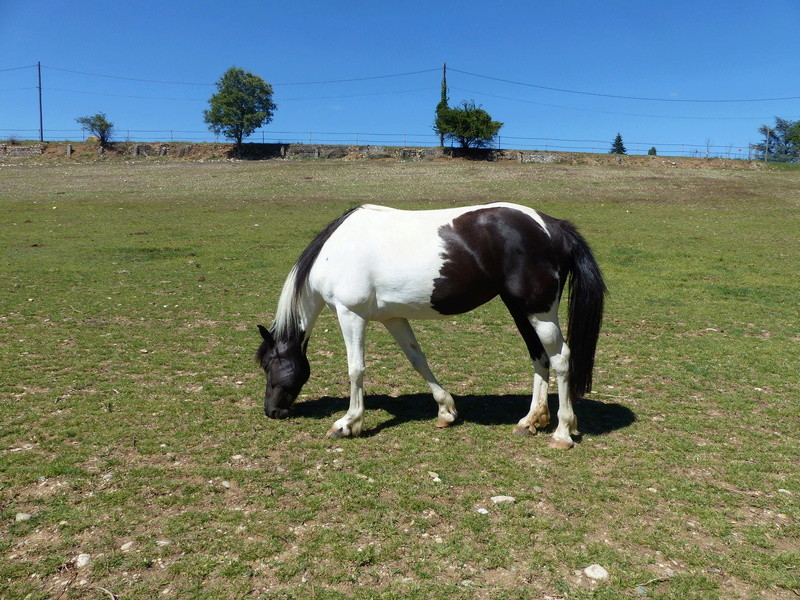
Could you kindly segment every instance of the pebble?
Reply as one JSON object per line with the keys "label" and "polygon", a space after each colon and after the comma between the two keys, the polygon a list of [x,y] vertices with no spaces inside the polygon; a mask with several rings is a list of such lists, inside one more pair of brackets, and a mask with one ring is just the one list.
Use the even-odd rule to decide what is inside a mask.
{"label": "pebble", "polygon": [[80,553],[74,560],[74,564],[78,569],[86,567],[90,563],[91,559],[90,555],[86,553]]}
{"label": "pebble", "polygon": [[477,511],[480,514],[484,515],[488,515],[489,513],[489,511],[487,509],[483,508],[478,508]]}
{"label": "pebble", "polygon": [[131,541],[124,543],[120,548],[121,551],[126,552],[130,550],[134,546],[135,542],[134,541]]}
{"label": "pebble", "polygon": [[21,512],[16,514],[15,519],[16,522],[20,522],[25,521],[31,519],[32,515],[28,513]]}
{"label": "pebble", "polygon": [[500,495],[491,497],[491,501],[495,504],[511,504],[516,501],[515,497],[511,496],[503,495]]}
{"label": "pebble", "polygon": [[603,581],[609,579],[609,574],[605,568],[598,564],[593,564],[583,569],[583,573],[589,578],[596,581]]}

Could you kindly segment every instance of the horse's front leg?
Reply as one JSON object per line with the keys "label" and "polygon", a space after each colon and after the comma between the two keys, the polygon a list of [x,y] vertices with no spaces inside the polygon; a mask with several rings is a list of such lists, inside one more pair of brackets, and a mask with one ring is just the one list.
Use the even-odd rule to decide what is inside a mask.
{"label": "horse's front leg", "polygon": [[328,438],[356,437],[362,432],[364,408],[363,378],[365,369],[364,350],[364,340],[366,325],[366,321],[356,314],[341,306],[337,311],[338,318],[346,347],[349,379],[351,384],[349,409],[345,415],[334,423],[328,434]]}

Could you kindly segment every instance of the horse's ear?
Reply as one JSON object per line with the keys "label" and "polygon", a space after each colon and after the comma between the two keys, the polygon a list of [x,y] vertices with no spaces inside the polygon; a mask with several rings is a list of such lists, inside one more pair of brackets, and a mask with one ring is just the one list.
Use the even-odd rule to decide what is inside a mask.
{"label": "horse's ear", "polygon": [[257,325],[259,331],[264,341],[271,346],[275,346],[275,340],[271,333],[265,327],[261,325]]}

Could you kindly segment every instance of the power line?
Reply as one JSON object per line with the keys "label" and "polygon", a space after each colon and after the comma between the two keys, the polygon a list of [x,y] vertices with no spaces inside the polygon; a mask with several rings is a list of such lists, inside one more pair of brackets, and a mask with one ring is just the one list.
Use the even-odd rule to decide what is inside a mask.
{"label": "power line", "polygon": [[23,66],[19,67],[8,68],[0,69],[0,72],[5,72],[19,70],[35,68],[38,66],[34,64],[34,65]]}
{"label": "power line", "polygon": [[208,98],[189,98],[167,97],[143,96],[114,94],[108,93],[83,91],[79,90],[74,90],[59,88],[46,87],[45,90],[50,91],[56,91],[64,93],[71,93],[95,96],[135,99],[153,100],[157,100],[161,101],[165,100],[184,101],[206,101]]}
{"label": "power line", "polygon": [[585,108],[574,107],[545,103],[529,100],[498,95],[490,94],[483,92],[458,88],[450,88],[453,90],[494,98],[505,100],[558,109],[579,111],[622,116],[628,116],[648,118],[688,120],[759,120],[768,119],[772,117],[703,117],[681,116],[646,114],[632,113]]}
{"label": "power line", "polygon": [[[273,83],[272,86],[290,86],[315,85],[341,83],[346,83],[402,77],[433,72],[439,69],[427,69],[416,71],[382,75],[343,79],[297,82]],[[49,66],[44,66],[46,69],[88,76],[121,80],[160,84],[179,85],[208,86],[213,86],[217,83],[186,82],[178,81],[157,80],[95,73]]]}
{"label": "power line", "polygon": [[[767,98],[723,99],[702,99],[658,98],[628,95],[621,95],[554,87],[485,75],[450,67],[451,71],[478,78],[531,88],[570,94],[607,98],[642,101],[676,103],[745,103],[800,100],[800,96],[791,96]],[[439,68],[433,68],[407,72],[370,76],[338,79],[273,83],[272,86],[302,86],[360,82],[410,76],[435,72],[439,72]],[[43,65],[45,69],[87,76],[120,80],[168,85],[202,86],[207,87],[217,85],[213,83],[162,80],[116,75],[110,75]],[[0,69],[0,72],[33,68],[37,65]],[[634,116],[659,117],[658,115],[630,115]],[[552,105],[548,105],[559,108],[569,108]],[[615,113],[627,115],[630,113]],[[511,98],[504,99],[516,100]]]}
{"label": "power line", "polygon": [[131,81],[162,84],[179,85],[208,86],[215,85],[211,83],[185,82],[147,79],[94,73],[55,67],[49,66],[44,66],[45,69],[82,75],[96,77],[113,79]]}
{"label": "power line", "polygon": [[294,101],[317,100],[339,99],[390,95],[394,95],[412,93],[431,91],[438,88],[428,87],[426,88],[420,88],[404,90],[366,93],[360,94],[338,95],[330,96],[308,97],[276,98],[279,102]]}
{"label": "power line", "polygon": [[323,84],[344,83],[383,79],[408,76],[434,72],[439,72],[438,68],[417,71],[393,74],[345,79],[319,81],[301,82],[281,83],[271,84],[277,86],[302,85],[316,85]]}
{"label": "power line", "polygon": [[473,73],[457,69],[451,67],[450,70],[463,74],[480,78],[521,86],[563,93],[619,99],[645,101],[680,103],[741,103],[764,102],[794,100],[800,99],[800,96],[794,96],[774,98],[742,99],[690,99],[668,98],[657,98],[617,95],[583,91],[551,87],[499,78],[490,76]]}
{"label": "power line", "polygon": [[[65,93],[70,93],[94,96],[149,100],[170,101],[207,101],[208,98],[165,97],[132,95],[127,95],[59,88],[47,87],[43,89],[50,91],[55,91]],[[326,96],[306,97],[276,98],[279,102],[296,101],[308,101],[365,97],[414,93],[433,90],[437,88],[428,87],[405,90],[400,90],[359,94],[336,95]],[[34,89],[37,88],[17,88],[21,90]]]}

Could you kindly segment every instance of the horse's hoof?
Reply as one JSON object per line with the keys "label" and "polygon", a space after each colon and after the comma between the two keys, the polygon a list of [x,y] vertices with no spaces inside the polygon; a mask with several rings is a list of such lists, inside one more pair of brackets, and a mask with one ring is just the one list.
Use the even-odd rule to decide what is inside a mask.
{"label": "horse's hoof", "polygon": [[444,419],[440,418],[435,422],[435,426],[438,428],[445,428],[450,426],[453,425],[454,421],[447,421]]}
{"label": "horse's hoof", "polygon": [[521,436],[534,435],[537,433],[535,428],[517,424],[513,430],[513,434]]}
{"label": "horse's hoof", "polygon": [[567,450],[571,449],[574,445],[574,443],[570,441],[570,442],[564,440],[552,438],[548,443],[548,446],[554,449],[561,450]]}
{"label": "horse's hoof", "polygon": [[327,434],[327,439],[340,439],[346,437],[344,433],[343,429],[334,427],[329,430]]}

